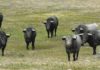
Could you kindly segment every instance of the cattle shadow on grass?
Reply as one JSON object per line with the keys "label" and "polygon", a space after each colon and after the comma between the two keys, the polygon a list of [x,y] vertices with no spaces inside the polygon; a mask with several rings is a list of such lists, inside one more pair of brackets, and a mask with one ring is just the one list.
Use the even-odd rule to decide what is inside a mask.
{"label": "cattle shadow on grass", "polygon": [[100,61],[100,52],[98,52],[95,56],[95,58],[99,59]]}
{"label": "cattle shadow on grass", "polygon": [[37,45],[36,50],[42,50],[51,49],[55,47],[53,45],[49,45],[45,44],[47,45],[44,45],[40,46],[42,45]]}

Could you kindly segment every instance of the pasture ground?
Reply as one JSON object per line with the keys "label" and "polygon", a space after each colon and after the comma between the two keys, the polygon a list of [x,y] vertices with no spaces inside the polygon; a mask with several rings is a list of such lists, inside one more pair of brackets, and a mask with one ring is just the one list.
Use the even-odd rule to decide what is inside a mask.
{"label": "pasture ground", "polygon": [[[6,33],[10,33],[11,35],[11,37],[9,38],[7,46],[5,52],[5,56],[0,56],[0,70],[100,70],[100,48],[98,45],[97,51],[97,55],[93,56],[92,53],[92,48],[87,45],[86,46],[81,48],[79,56],[79,60],[74,62],[72,61],[68,62],[65,50],[63,41],[61,39],[63,35],[68,35],[72,34],[71,29],[72,28],[81,23],[98,23],[100,29],[100,0],[0,0],[0,13],[1,11],[4,15],[4,19],[3,23],[2,28]],[[51,16],[54,15],[58,17],[59,21],[59,25],[57,33],[57,37],[50,39],[47,38],[47,34],[43,23],[42,22],[46,20],[47,17]],[[28,27],[29,26],[34,26],[37,32],[36,45],[35,43],[36,48],[34,51],[32,50],[30,45],[30,50],[26,50],[25,44],[23,36],[23,32],[22,32],[24,28]]]}

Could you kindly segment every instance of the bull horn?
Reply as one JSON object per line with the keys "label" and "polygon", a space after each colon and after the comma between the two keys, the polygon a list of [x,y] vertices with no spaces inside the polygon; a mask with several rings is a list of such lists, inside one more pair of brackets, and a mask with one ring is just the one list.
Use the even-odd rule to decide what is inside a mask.
{"label": "bull horn", "polygon": [[35,31],[33,28],[32,31]]}
{"label": "bull horn", "polygon": [[42,22],[45,24],[46,24],[46,21]]}
{"label": "bull horn", "polygon": [[5,34],[8,36],[10,36],[10,34]]}
{"label": "bull horn", "polygon": [[83,28],[80,28],[80,30],[83,30]]}
{"label": "bull horn", "polygon": [[89,33],[87,34],[91,36],[93,34]]}
{"label": "bull horn", "polygon": [[66,36],[64,36],[63,35],[62,40],[65,40],[66,38]]}
{"label": "bull horn", "polygon": [[10,34],[6,34],[7,37],[10,37]]}
{"label": "bull horn", "polygon": [[55,21],[51,21],[49,22],[53,22]]}
{"label": "bull horn", "polygon": [[73,28],[72,31],[73,32],[76,30]]}
{"label": "bull horn", "polygon": [[76,35],[75,35],[71,38],[76,39]]}
{"label": "bull horn", "polygon": [[97,23],[92,23],[97,27],[98,27]]}
{"label": "bull horn", "polygon": [[23,29],[23,32],[27,31],[25,30],[27,29]]}
{"label": "bull horn", "polygon": [[84,34],[82,33],[78,35],[82,36]]}

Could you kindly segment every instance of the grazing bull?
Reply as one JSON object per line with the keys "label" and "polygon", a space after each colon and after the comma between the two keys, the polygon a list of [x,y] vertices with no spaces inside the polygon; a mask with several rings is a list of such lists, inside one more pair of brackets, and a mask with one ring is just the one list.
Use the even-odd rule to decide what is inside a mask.
{"label": "grazing bull", "polygon": [[10,35],[5,33],[4,31],[0,31],[0,49],[2,49],[2,56],[4,56],[4,51],[6,47],[7,41],[10,36]]}
{"label": "grazing bull", "polygon": [[34,43],[35,45],[36,32],[34,28],[30,27],[27,28],[23,30],[24,34],[24,36],[26,44],[26,49],[29,49],[28,45],[29,47],[29,43],[32,43],[32,50],[36,49],[35,48]]}
{"label": "grazing bull", "polygon": [[4,14],[0,13],[0,29],[2,24],[3,19],[3,15]]}
{"label": "grazing bull", "polygon": [[75,29],[71,30],[76,33],[74,34],[79,34],[83,33],[82,43],[84,46],[84,43],[86,43],[88,35],[88,33],[92,33],[93,34],[97,29],[98,25],[95,23],[91,24],[82,24],[78,25]]}
{"label": "grazing bull", "polygon": [[49,17],[46,22],[44,22],[47,32],[48,36],[49,39],[49,35],[51,32],[51,39],[53,37],[53,33],[55,29],[55,35],[56,37],[56,33],[58,25],[58,21],[57,17],[53,16],[51,17]]}
{"label": "grazing bull", "polygon": [[68,55],[68,61],[70,61],[70,53],[73,53],[73,61],[76,61],[78,58],[79,51],[82,43],[80,35],[82,34],[78,35],[76,35],[65,37],[67,36],[63,36],[62,40],[64,40],[65,44],[66,52]]}

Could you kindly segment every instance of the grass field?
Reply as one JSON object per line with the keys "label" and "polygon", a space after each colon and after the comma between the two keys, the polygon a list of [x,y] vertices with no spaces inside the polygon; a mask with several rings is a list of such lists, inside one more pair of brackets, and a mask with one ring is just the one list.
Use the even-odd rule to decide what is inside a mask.
{"label": "grass field", "polygon": [[[97,51],[97,55],[93,56],[92,53],[92,48],[86,46],[81,48],[79,56],[79,60],[74,62],[72,61],[68,62],[67,60],[67,56],[65,50],[63,41],[61,39],[63,35],[68,35],[72,34],[71,29],[72,28],[79,24],[84,23],[98,23],[99,27],[100,27],[99,22],[100,24],[100,0],[0,0],[0,13],[1,11],[4,15],[4,19],[3,23],[2,28],[6,33],[10,33],[11,35],[11,37],[9,38],[7,46],[5,52],[5,56],[1,57],[3,56],[0,56],[0,70],[100,70],[100,49],[98,45]],[[59,20],[59,25],[57,33],[57,37],[50,39],[47,38],[47,34],[43,23],[42,22],[46,20],[46,18],[53,15],[57,16]],[[30,50],[26,50],[25,44],[23,36],[23,32],[22,32],[24,28],[28,27],[29,26],[34,26],[37,32],[36,42],[35,44],[36,48],[33,52],[33,50],[31,50],[31,44],[30,46]],[[1,55],[1,51],[0,54]]]}

